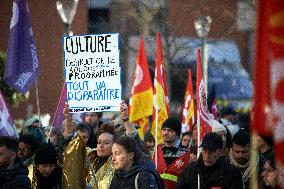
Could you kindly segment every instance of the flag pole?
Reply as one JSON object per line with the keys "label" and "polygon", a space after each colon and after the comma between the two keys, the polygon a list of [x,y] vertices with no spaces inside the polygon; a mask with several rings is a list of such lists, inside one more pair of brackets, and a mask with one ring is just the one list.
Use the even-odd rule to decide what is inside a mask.
{"label": "flag pole", "polygon": [[[199,149],[200,143],[200,121],[199,110],[197,110],[197,136],[198,134],[197,143],[197,158],[199,158],[201,152],[200,151],[200,147]],[[198,189],[200,189],[200,176],[198,172]]]}
{"label": "flag pole", "polygon": [[40,108],[39,95],[38,83],[36,79],[35,86],[36,92],[35,90],[36,94],[36,98],[37,108],[37,112],[39,119],[39,124],[41,124],[40,112]]}
{"label": "flag pole", "polygon": [[157,164],[158,160],[158,106],[156,103],[155,115],[156,113],[155,123],[156,121],[155,133],[156,147],[155,151],[156,149],[155,158],[156,169],[158,169],[158,162]]}
{"label": "flag pole", "polygon": [[258,160],[257,155],[258,155],[257,148],[257,140],[256,135],[257,135],[255,131],[253,133],[252,131],[251,140],[251,145],[252,143],[251,152],[251,159],[252,171],[252,175],[250,181],[250,189],[258,189],[258,165],[257,158]]}
{"label": "flag pole", "polygon": [[200,147],[199,149],[200,143],[200,122],[199,115],[199,111],[197,111],[197,118],[198,116],[197,121],[197,136],[198,134],[197,145],[198,148],[197,153],[197,158],[199,158],[201,152],[200,151]]}

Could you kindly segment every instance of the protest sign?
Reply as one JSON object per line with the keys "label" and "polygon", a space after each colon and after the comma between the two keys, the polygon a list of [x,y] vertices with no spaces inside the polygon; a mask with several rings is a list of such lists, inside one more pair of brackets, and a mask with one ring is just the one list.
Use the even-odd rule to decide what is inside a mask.
{"label": "protest sign", "polygon": [[66,82],[67,99],[71,112],[89,112],[112,111],[119,111],[121,99],[121,86],[119,58],[119,34],[103,34],[99,35],[70,36],[64,37],[63,44],[64,42],[64,58]]}

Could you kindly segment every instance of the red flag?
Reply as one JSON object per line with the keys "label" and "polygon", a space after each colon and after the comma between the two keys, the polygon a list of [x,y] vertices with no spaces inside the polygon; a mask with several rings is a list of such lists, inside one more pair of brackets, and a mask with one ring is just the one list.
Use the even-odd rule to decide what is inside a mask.
{"label": "red flag", "polygon": [[0,136],[8,136],[17,137],[17,134],[13,117],[9,108],[8,104],[7,104],[5,99],[0,90]]}
{"label": "red flag", "polygon": [[258,133],[266,135],[272,135],[272,128],[267,128],[266,126],[267,114],[271,106],[270,95],[270,76],[269,72],[270,68],[268,54],[269,45],[268,44],[268,35],[267,37],[268,29],[268,11],[267,7],[270,3],[264,0],[259,2],[258,13],[259,18],[258,19],[256,34],[256,62],[254,70],[254,91],[253,112],[253,116],[252,125],[254,130],[257,130]]}
{"label": "red flag", "polygon": [[[154,94],[153,103],[154,107],[153,116],[152,132],[153,136],[156,136],[156,126],[158,131],[157,134],[158,138],[157,139],[157,144],[161,143],[162,141],[160,134],[162,123],[168,118],[169,114],[169,103],[167,89],[166,81],[165,68],[163,60],[162,43],[161,38],[161,34],[157,32],[156,53],[156,64],[155,69],[154,90]],[[158,126],[156,123],[156,118],[158,118]],[[158,115],[156,115],[156,112],[158,112]]]}
{"label": "red flag", "polygon": [[252,122],[254,131],[266,135],[270,135],[274,132],[274,137],[276,153],[276,159],[278,171],[278,180],[279,188],[284,188],[284,147],[283,149],[284,141],[284,36],[284,1],[280,0],[274,0],[268,1],[264,0],[260,0],[258,4],[258,16],[256,44],[256,57],[254,77],[254,85],[255,89],[253,105],[253,111]]}
{"label": "red flag", "polygon": [[210,124],[209,124],[211,119],[213,118],[212,114],[210,114],[208,113],[207,104],[206,95],[203,77],[202,76],[202,71],[201,60],[200,49],[197,49],[197,65],[196,83],[196,88],[197,108],[197,118],[198,122],[200,125],[200,139],[202,140],[205,134],[212,131]]}
{"label": "red flag", "polygon": [[192,82],[192,78],[191,71],[192,70],[188,69],[188,77],[187,86],[184,99],[184,104],[182,122],[182,131],[183,133],[187,131],[191,130],[195,120],[194,113],[194,100]]}
{"label": "red flag", "polygon": [[152,83],[148,66],[147,59],[144,46],[144,42],[142,36],[140,36],[139,52],[138,53],[136,67],[134,75],[134,81],[132,87],[129,110],[130,120],[132,122],[138,123],[141,126],[138,130],[139,135],[143,140],[144,136],[144,135],[148,128],[148,116],[152,115],[153,111],[153,94]]}

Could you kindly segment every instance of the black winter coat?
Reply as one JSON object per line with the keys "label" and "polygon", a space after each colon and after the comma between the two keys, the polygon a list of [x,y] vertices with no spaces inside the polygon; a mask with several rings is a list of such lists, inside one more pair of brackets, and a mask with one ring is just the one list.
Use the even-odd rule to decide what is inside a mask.
{"label": "black winter coat", "polygon": [[[149,163],[139,162],[134,165],[130,170],[126,171],[116,171],[112,179],[111,184],[109,189],[135,189],[135,180],[138,173],[139,173],[138,177],[137,178],[137,184],[139,189],[157,189],[164,188],[163,185],[162,181],[154,167],[153,169]],[[154,166],[153,163],[152,166]]]}
{"label": "black winter coat", "polygon": [[15,168],[6,170],[0,169],[0,189],[30,189],[31,187],[30,181],[28,177],[28,170],[22,163],[19,159],[16,159],[15,162],[14,167]]}
{"label": "black winter coat", "polygon": [[242,176],[238,169],[232,165],[222,156],[213,166],[206,167],[203,162],[202,155],[197,162],[193,162],[188,165],[184,170],[178,178],[177,189],[185,189],[183,188],[192,189],[198,189],[198,172],[200,176],[200,189],[210,189],[213,187],[219,187],[223,189],[243,189]]}
{"label": "black winter coat", "polygon": [[52,173],[47,177],[42,176],[39,172],[39,171],[36,170],[36,173],[35,173],[37,181],[37,188],[40,189],[58,189],[62,188],[62,182],[61,184],[62,176],[62,169],[60,167],[56,167]]}

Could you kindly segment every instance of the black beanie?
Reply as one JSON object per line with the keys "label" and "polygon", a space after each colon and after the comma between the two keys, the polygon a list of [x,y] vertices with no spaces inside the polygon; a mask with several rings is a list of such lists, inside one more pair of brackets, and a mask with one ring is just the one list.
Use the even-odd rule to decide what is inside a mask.
{"label": "black beanie", "polygon": [[36,165],[41,164],[56,164],[57,162],[57,152],[52,144],[43,144],[37,152],[36,151],[35,158],[35,163]]}
{"label": "black beanie", "polygon": [[178,119],[174,118],[168,118],[167,121],[166,119],[162,125],[162,129],[165,128],[169,128],[175,131],[178,137],[179,135],[180,137],[181,131],[181,124]]}

